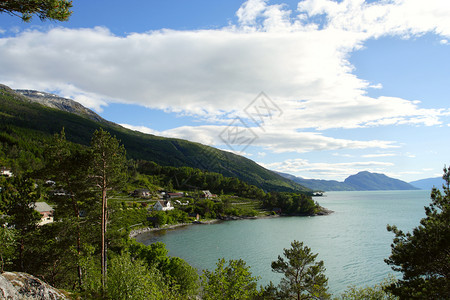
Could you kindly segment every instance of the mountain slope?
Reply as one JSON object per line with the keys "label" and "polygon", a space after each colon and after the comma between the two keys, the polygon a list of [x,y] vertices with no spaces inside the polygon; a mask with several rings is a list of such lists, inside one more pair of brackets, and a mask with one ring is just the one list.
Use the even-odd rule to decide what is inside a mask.
{"label": "mountain slope", "polygon": [[278,174],[295,182],[302,185],[315,191],[351,191],[356,189],[342,182],[334,180],[309,179],[306,179],[299,177],[294,176],[289,174],[277,172]]}
{"label": "mountain slope", "polygon": [[51,108],[55,108],[60,110],[86,117],[94,121],[105,123],[110,123],[104,119],[94,112],[92,110],[88,109],[79,103],[70,99],[63,98],[53,94],[31,90],[16,90],[14,91],[30,99],[31,101],[39,103],[43,105]]}
{"label": "mountain slope", "polygon": [[356,190],[360,191],[377,190],[413,190],[417,188],[403,181],[389,177],[383,174],[372,173],[364,171],[357,174],[349,176],[344,182],[340,182],[333,180],[328,180],[306,179],[283,173],[279,173],[279,174],[313,190],[328,191],[349,191]]}
{"label": "mountain slope", "polygon": [[367,171],[363,171],[356,174],[357,175],[352,175],[345,179],[344,183],[352,187],[356,190],[411,190],[418,189],[403,181],[397,179],[391,178],[383,174],[375,173],[371,173]]}
{"label": "mountain slope", "polygon": [[433,178],[428,178],[415,181],[408,183],[412,185],[414,185],[413,186],[423,190],[430,190],[434,187],[441,189],[443,184],[444,184],[444,179],[443,181],[442,177],[437,177]]}
{"label": "mountain slope", "polygon": [[[76,106],[71,99],[64,102],[65,98],[51,99],[62,105],[56,105],[54,101],[49,101],[41,98],[56,98],[47,96],[51,94],[32,91],[18,93],[5,86],[0,84],[0,130],[6,133],[12,130],[38,138],[59,133],[64,126],[68,140],[81,144],[88,145],[93,132],[101,127],[117,137],[124,145],[130,158],[153,161],[161,165],[178,167],[186,166],[219,173],[229,177],[235,177],[268,191],[307,191],[308,189],[277,174],[260,166],[253,161],[235,154],[181,139],[165,138],[130,130],[118,125],[95,116],[95,112],[90,113],[78,108],[76,115],[70,110]],[[9,137],[0,135],[0,142],[7,142]],[[49,105],[57,108],[46,107],[41,104]],[[29,98],[23,95],[32,95]]]}

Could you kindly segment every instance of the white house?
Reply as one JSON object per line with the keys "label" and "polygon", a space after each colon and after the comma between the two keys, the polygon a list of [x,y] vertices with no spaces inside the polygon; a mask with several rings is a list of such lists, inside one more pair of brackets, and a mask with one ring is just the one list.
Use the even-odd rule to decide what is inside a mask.
{"label": "white house", "polygon": [[12,177],[13,175],[12,171],[9,169],[5,167],[1,167],[0,170],[0,174],[1,176]]}
{"label": "white house", "polygon": [[54,211],[52,207],[50,206],[45,202],[36,202],[35,205],[35,210],[39,212],[41,215],[41,220],[39,224],[39,225],[43,225],[48,223],[52,223],[53,221],[53,213]]}
{"label": "white house", "polygon": [[201,193],[202,191],[201,197],[204,198],[216,198],[217,196],[216,194],[212,194],[209,190],[202,190]]}
{"label": "white house", "polygon": [[153,207],[154,210],[161,211],[166,211],[174,209],[174,208],[172,204],[169,200],[163,201],[164,200],[160,200],[156,202],[156,203]]}

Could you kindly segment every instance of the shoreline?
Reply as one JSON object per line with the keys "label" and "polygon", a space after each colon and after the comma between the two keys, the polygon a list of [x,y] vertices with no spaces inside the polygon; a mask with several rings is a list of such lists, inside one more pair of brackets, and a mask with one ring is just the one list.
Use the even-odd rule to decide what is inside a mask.
{"label": "shoreline", "polygon": [[313,215],[282,215],[284,214],[278,215],[270,215],[247,217],[243,216],[239,217],[235,216],[227,216],[217,219],[202,221],[194,221],[190,223],[181,223],[170,225],[164,225],[161,227],[154,228],[152,227],[146,227],[138,229],[132,230],[130,231],[129,236],[131,238],[135,238],[140,235],[145,233],[152,232],[156,232],[166,230],[173,230],[179,227],[194,225],[208,225],[226,221],[245,220],[267,219],[271,218],[288,217],[293,217],[298,216],[296,217],[325,216],[334,213],[334,211],[321,207],[321,211]]}

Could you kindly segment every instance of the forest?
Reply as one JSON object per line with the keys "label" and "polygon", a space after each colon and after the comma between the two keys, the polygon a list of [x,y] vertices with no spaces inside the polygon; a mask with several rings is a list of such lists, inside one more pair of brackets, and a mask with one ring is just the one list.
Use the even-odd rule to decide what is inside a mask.
{"label": "forest", "polygon": [[[116,284],[106,284],[125,276],[132,278],[132,274],[122,273],[140,270],[146,279],[151,278],[152,287],[145,287],[146,292],[164,299],[189,297],[197,294],[200,282],[197,271],[182,259],[168,256],[164,244],[158,243],[146,247],[129,238],[131,227],[135,225],[147,226],[191,222],[197,214],[206,219],[213,219],[228,215],[252,217],[262,214],[271,214],[273,208],[282,209],[287,214],[313,214],[319,209],[309,195],[281,192],[267,193],[261,189],[234,178],[225,177],[220,174],[187,167],[175,167],[161,166],[153,162],[128,159],[123,144],[101,128],[93,134],[90,146],[68,142],[64,129],[49,139],[23,139],[24,132],[16,139],[14,130],[1,132],[0,156],[2,167],[10,169],[14,176],[2,176],[0,200],[1,223],[1,271],[20,271],[35,275],[51,285],[73,293],[74,297],[96,298],[101,297],[117,299]],[[151,199],[138,199],[130,197],[130,192],[138,188],[145,188],[155,193],[160,190],[189,192],[192,196],[185,197],[191,204],[168,212],[153,212],[147,209],[155,201]],[[39,226],[40,216],[34,208],[35,202],[46,202],[54,208],[54,222]],[[218,199],[202,199],[195,196],[198,190],[208,189],[218,194]],[[252,205],[231,205],[240,202]],[[148,220],[157,218],[156,224]]]}

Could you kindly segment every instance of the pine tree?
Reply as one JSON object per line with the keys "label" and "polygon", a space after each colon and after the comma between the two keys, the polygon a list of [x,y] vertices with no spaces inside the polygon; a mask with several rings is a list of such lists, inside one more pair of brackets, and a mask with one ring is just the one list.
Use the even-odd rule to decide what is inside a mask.
{"label": "pine tree", "polygon": [[23,21],[28,22],[30,21],[33,15],[37,15],[42,21],[48,19],[62,21],[67,21],[72,12],[69,10],[72,6],[72,1],[64,0],[32,0],[34,1],[26,0],[9,0],[7,1],[0,1],[0,13],[2,12],[7,13],[11,15],[16,15],[21,17]]}
{"label": "pine tree", "polygon": [[[290,249],[284,249],[284,258],[279,255],[277,261],[273,261],[271,265],[273,272],[284,274],[284,276],[281,280],[275,293],[277,299],[327,299],[331,296],[327,292],[327,285],[328,279],[324,274],[325,270],[323,261],[315,262],[317,255],[312,253],[310,247],[303,246],[303,242],[293,241]],[[266,290],[274,290],[272,283]]]}
{"label": "pine tree", "polygon": [[258,278],[252,276],[250,269],[243,260],[230,260],[226,266],[226,262],[223,258],[218,261],[216,269],[214,271],[204,270],[204,274],[202,275],[203,283],[203,299],[225,300],[234,299],[252,299],[257,296],[258,296],[257,283]]}
{"label": "pine tree", "polygon": [[426,217],[421,220],[419,226],[413,229],[412,233],[405,233],[394,226],[388,226],[387,229],[396,235],[391,246],[392,252],[389,258],[385,260],[387,264],[391,265],[393,270],[403,272],[403,278],[397,282],[389,286],[387,289],[402,299],[450,299],[450,192],[449,188],[450,182],[450,169],[444,168],[444,173],[443,178],[445,183],[443,186],[443,195],[439,189],[433,188],[431,195],[431,205],[425,208]]}
{"label": "pine tree", "polygon": [[[56,213],[60,222],[64,222],[67,229],[66,234],[71,239],[75,239],[77,260],[76,260],[78,283],[78,288],[82,290],[82,268],[80,264],[82,253],[82,225],[87,226],[86,218],[93,214],[87,211],[89,207],[91,211],[94,206],[92,202],[92,193],[89,187],[89,179],[86,171],[89,165],[89,156],[87,150],[71,143],[66,140],[64,129],[59,134],[55,134],[51,142],[46,149],[47,162],[47,166],[45,170],[47,177],[55,180],[55,188],[66,192],[62,195],[54,195],[51,199],[57,203]],[[82,211],[85,216],[82,221],[81,215]]]}
{"label": "pine tree", "polygon": [[7,212],[9,216],[8,223],[9,225],[14,227],[17,232],[17,251],[18,255],[17,266],[21,271],[25,271],[24,260],[24,254],[26,245],[26,241],[31,234],[37,229],[37,225],[40,219],[40,214],[35,209],[35,203],[41,197],[32,179],[23,177],[14,177],[7,182],[2,191],[2,198],[7,202],[8,208]]}
{"label": "pine tree", "polygon": [[93,181],[101,193],[102,211],[102,218],[101,222],[102,226],[101,235],[101,254],[102,284],[104,291],[106,287],[107,269],[107,250],[106,237],[108,216],[107,211],[108,191],[121,185],[126,177],[126,160],[125,149],[114,136],[113,137],[107,132],[102,129],[98,129],[93,135],[91,142],[91,150],[92,152],[90,174]]}

